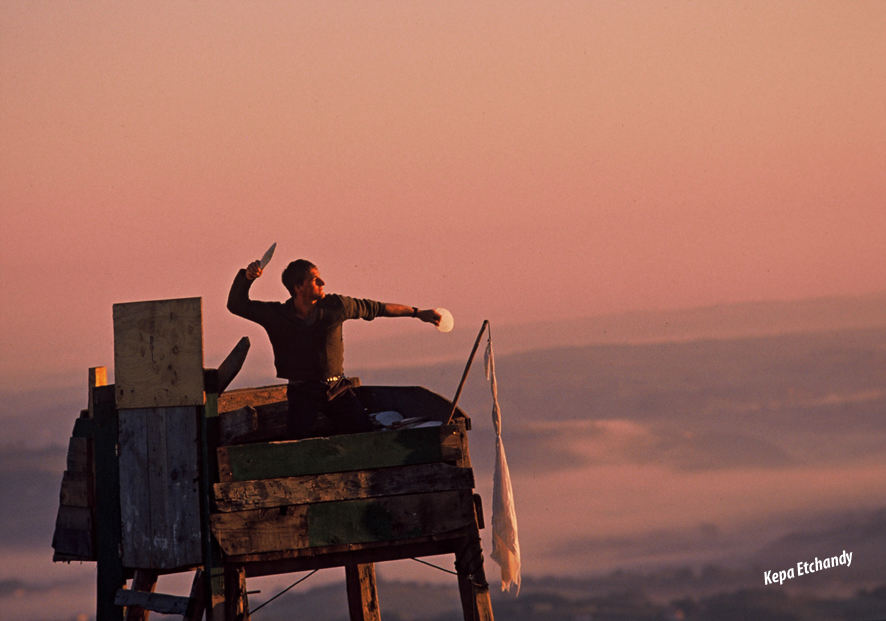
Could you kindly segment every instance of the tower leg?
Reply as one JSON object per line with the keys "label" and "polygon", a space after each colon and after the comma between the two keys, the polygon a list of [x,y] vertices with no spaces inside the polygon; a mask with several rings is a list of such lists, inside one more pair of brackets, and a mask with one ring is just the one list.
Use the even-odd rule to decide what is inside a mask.
{"label": "tower leg", "polygon": [[483,556],[478,532],[474,531],[466,538],[462,547],[456,554],[456,568],[458,575],[459,591],[461,599],[464,619],[466,621],[494,621],[488,585],[483,567]]}
{"label": "tower leg", "polygon": [[351,621],[381,621],[374,564],[367,563],[365,564],[354,564],[346,565],[346,579],[349,609]]}

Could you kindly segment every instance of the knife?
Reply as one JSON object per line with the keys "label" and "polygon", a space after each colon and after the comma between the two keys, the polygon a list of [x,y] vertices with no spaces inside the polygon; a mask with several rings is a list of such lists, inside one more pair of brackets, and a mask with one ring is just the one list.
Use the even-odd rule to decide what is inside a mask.
{"label": "knife", "polygon": [[264,269],[271,259],[273,255],[276,248],[276,242],[274,242],[268,249],[264,254],[260,260],[260,268]]}

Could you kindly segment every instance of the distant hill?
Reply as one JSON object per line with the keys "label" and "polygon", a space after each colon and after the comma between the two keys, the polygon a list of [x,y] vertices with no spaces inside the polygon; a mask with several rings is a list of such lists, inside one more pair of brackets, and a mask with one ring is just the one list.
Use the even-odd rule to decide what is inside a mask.
{"label": "distant hill", "polygon": [[[730,339],[798,333],[886,327],[886,292],[862,296],[830,297],[791,301],[764,301],[658,311],[637,311],[553,321],[527,323],[511,322],[493,325],[496,353],[505,354],[557,347],[602,344],[633,344],[686,341],[701,339]],[[480,325],[466,326],[457,319],[457,329],[449,335],[438,337],[425,331],[412,331],[374,339],[370,328],[361,331],[361,338],[347,340],[348,365],[355,368],[398,367],[405,361],[414,364],[466,359]]]}

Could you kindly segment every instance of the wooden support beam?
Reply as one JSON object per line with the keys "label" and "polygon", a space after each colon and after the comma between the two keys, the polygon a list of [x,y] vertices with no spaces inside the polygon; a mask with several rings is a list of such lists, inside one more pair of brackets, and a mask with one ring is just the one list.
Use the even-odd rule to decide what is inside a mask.
{"label": "wooden support beam", "polygon": [[147,611],[152,611],[164,614],[184,615],[188,608],[190,601],[188,597],[121,589],[115,595],[114,603],[119,606],[142,609],[145,616],[136,619],[147,618]]}
{"label": "wooden support beam", "polygon": [[380,609],[377,591],[375,570],[374,563],[346,565],[346,584],[350,617],[350,621],[380,621]]}
{"label": "wooden support beam", "polygon": [[488,585],[483,566],[483,554],[480,542],[479,533],[475,527],[469,533],[456,552],[456,568],[458,575],[459,592],[462,603],[464,621],[494,621]]}
{"label": "wooden support beam", "polygon": [[249,621],[250,616],[249,611],[246,584],[246,573],[242,567],[235,566],[226,564],[224,568],[225,610],[225,614],[224,621]]}
{"label": "wooden support beam", "polygon": [[88,373],[88,403],[87,414],[88,418],[93,418],[94,410],[94,401],[93,396],[95,387],[107,386],[107,370],[105,366],[91,367]]}
{"label": "wooden support beam", "polygon": [[114,602],[116,592],[125,585],[124,568],[120,557],[121,531],[119,464],[116,451],[118,438],[118,421],[114,398],[114,385],[97,387],[93,391],[95,430],[95,463],[96,515],[97,603],[96,621],[123,621],[123,608]]}
{"label": "wooden support beam", "polygon": [[[155,592],[158,576],[156,572],[148,570],[135,570],[130,591],[122,590],[118,591],[114,601],[126,606],[126,612],[125,621],[148,621],[151,611],[164,612],[158,608],[152,606],[161,606],[165,611],[166,605],[161,596],[151,599],[147,597]],[[146,608],[144,602],[148,604]]]}
{"label": "wooden support beam", "polygon": [[203,569],[198,569],[195,573],[191,588],[188,607],[183,616],[182,621],[200,621],[203,617],[206,608],[205,589],[205,582],[203,576]]}

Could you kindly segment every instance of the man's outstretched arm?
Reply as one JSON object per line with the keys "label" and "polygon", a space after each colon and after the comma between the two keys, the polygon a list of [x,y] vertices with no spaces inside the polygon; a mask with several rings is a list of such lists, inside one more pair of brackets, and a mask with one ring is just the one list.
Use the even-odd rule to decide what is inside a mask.
{"label": "man's outstretched arm", "polygon": [[421,310],[416,307],[409,306],[393,303],[383,303],[383,307],[381,316],[390,317],[416,317],[422,321],[438,325],[441,320],[441,316],[435,309],[425,309]]}

